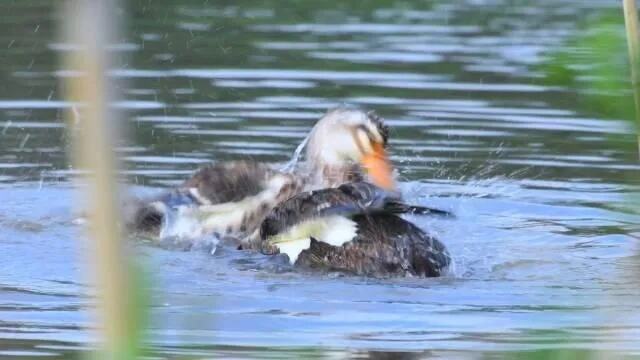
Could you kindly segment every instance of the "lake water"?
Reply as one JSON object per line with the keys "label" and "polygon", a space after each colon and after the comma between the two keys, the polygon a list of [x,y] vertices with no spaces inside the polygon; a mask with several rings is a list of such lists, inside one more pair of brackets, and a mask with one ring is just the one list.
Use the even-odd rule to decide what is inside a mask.
{"label": "lake water", "polygon": [[[404,195],[413,202],[452,209],[457,219],[414,219],[420,226],[438,235],[455,257],[455,274],[439,279],[376,280],[350,277],[313,277],[292,272],[273,272],[264,256],[221,249],[213,255],[200,248],[187,251],[137,242],[137,253],[151,275],[150,353],[162,358],[244,357],[261,358],[474,358],[556,348],[610,350],[640,357],[640,289],[636,267],[639,261],[634,198],[640,195],[635,138],[625,122],[598,118],[578,107],[574,90],[546,85],[538,69],[548,51],[565,43],[587,22],[620,2],[587,0],[526,1],[480,0],[428,2],[388,1],[283,1],[173,1],[130,0],[128,40],[117,46],[129,59],[113,76],[126,79],[128,87],[120,107],[126,109],[131,139],[119,149],[126,166],[125,174],[140,194],[177,184],[203,162],[251,157],[261,161],[286,161],[320,114],[331,106],[345,102],[378,111],[392,128],[391,153],[403,180]],[[0,357],[77,357],[95,342],[82,230],[74,221],[79,209],[65,153],[69,145],[63,116],[68,106],[61,94],[59,57],[68,47],[56,38],[55,2],[44,0],[17,0],[0,3],[0,281]]]}

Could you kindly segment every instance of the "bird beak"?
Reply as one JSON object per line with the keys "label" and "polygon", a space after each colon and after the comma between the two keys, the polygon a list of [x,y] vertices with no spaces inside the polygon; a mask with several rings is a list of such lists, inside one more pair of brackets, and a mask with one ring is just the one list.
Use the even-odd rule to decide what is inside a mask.
{"label": "bird beak", "polygon": [[374,184],[384,189],[392,191],[396,190],[396,185],[393,176],[393,168],[382,143],[371,142],[372,151],[363,155],[361,159],[362,166],[364,167]]}

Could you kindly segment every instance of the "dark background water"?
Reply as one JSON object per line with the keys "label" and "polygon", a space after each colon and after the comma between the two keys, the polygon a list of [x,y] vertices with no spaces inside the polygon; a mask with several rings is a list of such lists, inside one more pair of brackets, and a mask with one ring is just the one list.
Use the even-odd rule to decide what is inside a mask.
{"label": "dark background water", "polygon": [[[265,270],[263,257],[221,250],[212,255],[203,250],[181,251],[140,243],[138,251],[153,277],[150,339],[153,352],[162,357],[259,356],[324,358],[357,356],[468,357],[553,348],[602,349],[640,355],[639,291],[633,268],[638,263],[634,198],[638,193],[636,144],[627,123],[580,110],[575,90],[546,84],[541,68],[551,50],[564,44],[605,11],[617,9],[618,2],[574,0],[518,1],[311,1],[145,1],[128,2],[128,31],[117,48],[128,60],[112,75],[126,81],[125,98],[116,105],[126,110],[130,137],[118,150],[125,162],[127,178],[143,192],[175,184],[204,162],[250,157],[266,161],[286,161],[318,117],[329,107],[346,102],[378,111],[392,127],[392,157],[402,175],[404,194],[415,202],[452,208],[459,216],[454,220],[416,220],[422,227],[438,235],[450,249],[456,261],[455,275],[442,279],[381,281],[357,278],[311,277]],[[56,2],[15,0],[0,3],[0,263],[0,356],[75,356],[93,341],[86,271],[81,228],[74,225],[76,196],[69,178],[74,172],[65,159],[68,145],[64,116],[70,105],[62,97],[59,81],[67,75],[58,64],[69,47],[56,36]]]}

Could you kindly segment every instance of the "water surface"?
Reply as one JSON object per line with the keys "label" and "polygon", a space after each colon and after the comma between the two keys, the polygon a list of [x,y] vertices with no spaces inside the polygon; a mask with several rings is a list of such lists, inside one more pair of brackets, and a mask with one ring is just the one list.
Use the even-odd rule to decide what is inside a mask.
{"label": "water surface", "polygon": [[[640,291],[633,270],[638,261],[633,197],[638,195],[638,166],[633,135],[625,122],[601,118],[577,108],[575,91],[545,84],[539,67],[549,50],[561,45],[579,31],[578,19],[589,21],[615,2],[578,0],[406,2],[402,1],[280,2],[246,1],[241,4],[204,1],[131,1],[128,36],[116,48],[129,59],[112,76],[127,80],[126,97],[116,105],[126,110],[131,138],[117,149],[127,165],[124,174],[138,193],[151,193],[180,182],[202,163],[250,157],[262,161],[286,161],[315,121],[330,106],[347,103],[375,110],[391,124],[392,157],[402,176],[405,196],[413,202],[455,210],[458,219],[414,219],[420,226],[440,237],[455,257],[455,274],[441,279],[376,280],[350,277],[312,277],[298,273],[273,271],[265,257],[221,249],[210,255],[205,241],[189,251],[139,242],[135,249],[152,274],[151,352],[160,357],[212,357],[341,358],[346,357],[467,358],[533,350],[560,348],[600,349],[640,355]],[[74,172],[65,159],[69,136],[63,118],[70,105],[61,96],[59,81],[70,73],[60,70],[57,59],[70,47],[56,39],[53,2],[20,0],[0,4],[0,57],[3,63],[0,80],[0,356],[77,356],[95,341],[92,324],[82,228],[74,224],[79,209],[72,202],[78,197],[70,180]]]}

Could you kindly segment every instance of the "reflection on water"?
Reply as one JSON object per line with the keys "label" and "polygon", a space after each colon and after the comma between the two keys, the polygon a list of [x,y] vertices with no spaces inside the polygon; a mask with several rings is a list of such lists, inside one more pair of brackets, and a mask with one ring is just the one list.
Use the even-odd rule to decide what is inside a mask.
{"label": "reflection on water", "polygon": [[[637,284],[629,271],[635,262],[637,216],[632,210],[630,195],[638,194],[634,138],[624,122],[595,118],[575,107],[573,91],[544,84],[537,69],[547,51],[576,33],[576,19],[588,19],[613,3],[581,0],[522,2],[496,0],[412,3],[398,1],[354,2],[243,2],[242,6],[188,0],[170,3],[132,1],[130,35],[113,49],[128,55],[129,61],[111,75],[128,80],[127,97],[115,105],[129,111],[132,140],[118,149],[126,163],[125,175],[144,194],[178,182],[204,161],[251,157],[263,161],[286,161],[315,121],[329,107],[343,102],[377,110],[392,125],[392,154],[404,181],[403,190],[410,200],[455,210],[458,219],[415,220],[442,238],[456,258],[455,275],[444,279],[383,281],[344,277],[320,278],[280,271],[264,257],[222,249],[214,254],[139,244],[139,255],[155,272],[151,352],[161,356],[196,356],[257,357],[267,350],[277,350],[279,358],[363,357],[410,358],[464,356],[469,351],[531,350],[566,346],[640,352],[640,325]],[[75,197],[68,181],[74,170],[64,161],[67,144],[63,114],[72,106],[61,98],[58,80],[75,74],[58,69],[56,58],[71,47],[55,39],[52,2],[32,0],[0,4],[2,70],[0,92],[0,319],[0,356],[68,356],[84,349],[94,340],[82,258],[71,200]]]}

